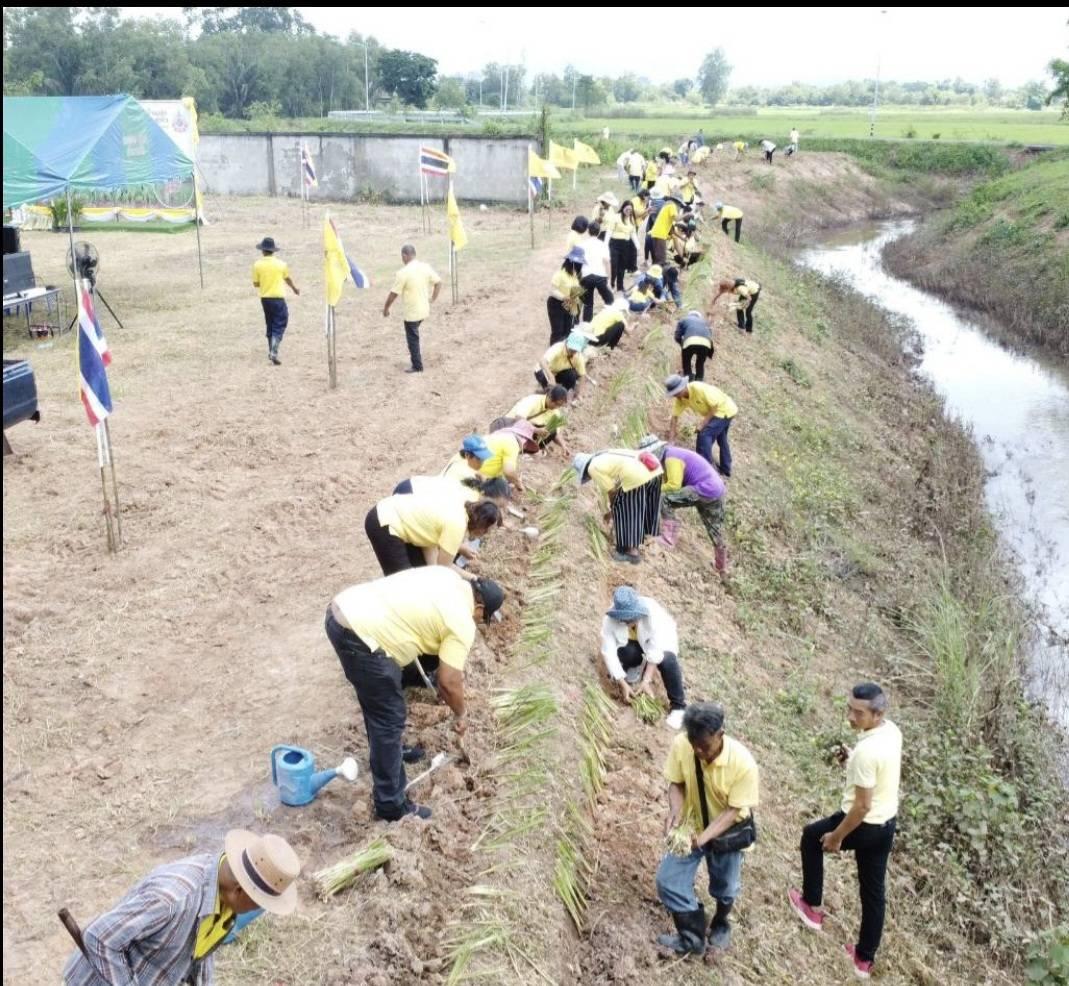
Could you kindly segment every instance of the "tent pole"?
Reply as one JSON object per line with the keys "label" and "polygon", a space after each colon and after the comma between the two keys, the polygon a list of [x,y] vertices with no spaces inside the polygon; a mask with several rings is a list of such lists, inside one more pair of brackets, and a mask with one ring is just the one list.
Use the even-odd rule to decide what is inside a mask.
{"label": "tent pole", "polygon": [[205,285],[203,267],[201,239],[201,217],[199,207],[199,197],[196,192],[195,177],[194,175],[194,192],[195,214],[195,221],[197,242],[198,262],[201,289],[204,289]]}
{"label": "tent pole", "polygon": [[76,310],[79,304],[78,291],[78,267],[77,260],[74,249],[73,230],[72,199],[70,185],[68,184],[66,188],[66,197],[68,212],[67,216],[68,220],[69,243],[71,263],[71,271],[74,282],[74,289]]}

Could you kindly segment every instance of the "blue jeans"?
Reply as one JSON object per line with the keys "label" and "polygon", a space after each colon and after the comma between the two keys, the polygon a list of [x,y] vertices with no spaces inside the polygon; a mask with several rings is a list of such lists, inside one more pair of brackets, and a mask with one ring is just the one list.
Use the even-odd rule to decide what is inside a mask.
{"label": "blue jeans", "polygon": [[[732,418],[713,418],[705,427],[701,429],[697,437],[696,452],[717,468],[721,475],[727,477],[731,476],[732,459],[728,436],[728,431],[733,420]],[[719,446],[719,464],[714,462],[712,456],[712,450],[714,442]]]}
{"label": "blue jeans", "polygon": [[673,912],[689,912],[698,908],[699,902],[694,889],[695,877],[703,859],[706,861],[709,875],[709,894],[719,903],[726,905],[733,903],[741,889],[742,852],[716,853],[694,850],[686,858],[668,854],[663,857],[656,874],[656,884],[658,896],[664,906]]}

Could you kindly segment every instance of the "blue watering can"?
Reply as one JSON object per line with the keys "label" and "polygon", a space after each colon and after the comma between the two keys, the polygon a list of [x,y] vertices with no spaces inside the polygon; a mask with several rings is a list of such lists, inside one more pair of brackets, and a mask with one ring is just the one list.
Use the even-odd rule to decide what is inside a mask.
{"label": "blue watering can", "polygon": [[282,803],[291,806],[301,806],[312,802],[320,790],[337,776],[342,776],[351,781],[356,779],[358,772],[357,764],[353,758],[346,758],[338,768],[316,772],[314,759],[311,753],[303,748],[287,745],[276,745],[271,752],[271,766],[272,780],[278,789]]}
{"label": "blue watering can", "polygon": [[245,927],[264,913],[264,909],[259,908],[237,915],[234,925],[229,933],[223,940],[223,944],[232,944],[236,939],[238,933]]}

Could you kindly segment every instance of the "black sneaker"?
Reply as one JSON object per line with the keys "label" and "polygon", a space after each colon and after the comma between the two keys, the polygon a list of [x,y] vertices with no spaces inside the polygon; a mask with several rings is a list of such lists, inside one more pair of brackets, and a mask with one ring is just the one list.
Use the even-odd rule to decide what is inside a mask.
{"label": "black sneaker", "polygon": [[416,368],[418,367],[407,367],[404,372],[407,373],[422,373],[423,371],[422,367]]}
{"label": "black sneaker", "polygon": [[426,755],[424,748],[420,745],[402,746],[402,759],[404,763],[409,764],[417,763],[424,759]]}
{"label": "black sneaker", "polygon": [[425,820],[431,818],[432,814],[432,810],[425,806],[420,805],[407,800],[402,817],[406,815],[414,815],[419,818]]}

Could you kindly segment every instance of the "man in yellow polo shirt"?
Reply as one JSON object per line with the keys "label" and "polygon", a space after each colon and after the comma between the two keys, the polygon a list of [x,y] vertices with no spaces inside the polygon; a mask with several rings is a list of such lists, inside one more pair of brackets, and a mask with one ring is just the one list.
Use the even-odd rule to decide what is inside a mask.
{"label": "man in yellow polo shirt", "polygon": [[[669,445],[674,443],[679,419],[684,411],[689,410],[701,419],[696,441],[696,451],[719,471],[726,478],[730,477],[732,468],[732,457],[728,437],[728,430],[738,411],[736,404],[728,395],[713,385],[697,381],[688,381],[687,377],[674,373],[665,380],[667,396],[674,398],[668,436]],[[719,446],[719,462],[713,462],[712,449],[714,442]]]}
{"label": "man in yellow polo shirt", "polygon": [[846,766],[846,780],[840,811],[804,827],[800,846],[803,875],[803,890],[791,889],[788,896],[791,906],[805,926],[816,932],[823,930],[823,854],[844,851],[855,852],[862,914],[857,943],[843,946],[858,978],[869,979],[881,938],[885,915],[885,886],[886,870],[894,839],[899,798],[902,740],[900,729],[885,716],[889,700],[879,684],[868,682],[855,685],[848,700],[848,722],[859,738],[852,751],[842,748],[839,758]]}
{"label": "man in yellow polo shirt", "polygon": [[288,285],[295,295],[301,294],[290,276],[288,265],[275,256],[277,247],[272,237],[265,237],[257,246],[263,256],[253,264],[252,285],[258,289],[265,318],[269,361],[276,366],[281,364],[278,354],[280,344],[288,323],[288,308],[285,298],[284,286]]}
{"label": "man in yellow polo shirt", "polygon": [[725,713],[722,707],[713,703],[694,703],[687,708],[683,717],[683,733],[675,738],[669,750],[664,773],[669,784],[666,834],[681,824],[688,824],[693,834],[690,854],[682,855],[666,854],[657,869],[656,884],[659,898],[673,916],[678,934],[659,936],[658,943],[680,954],[706,954],[705,910],[695,895],[694,880],[703,859],[708,867],[710,896],[716,901],[716,911],[708,931],[708,946],[714,953],[726,950],[732,941],[728,917],[741,888],[742,853],[757,839],[752,813],[759,801],[759,776],[755,759],[742,743],[724,734]]}
{"label": "man in yellow polo shirt", "polygon": [[654,264],[663,265],[667,263],[667,243],[676,220],[683,205],[682,201],[674,195],[666,198],[650,228],[651,252]]}
{"label": "man in yellow polo shirt", "polygon": [[729,236],[729,223],[733,220],[735,224],[734,237],[735,242],[740,242],[741,227],[744,214],[742,210],[734,206],[726,205],[721,202],[716,202],[714,206],[714,214],[711,221],[720,220],[723,233]]}
{"label": "man in yellow polo shirt", "polygon": [[407,244],[401,250],[403,265],[397,272],[394,284],[384,304],[383,316],[388,317],[392,305],[399,296],[402,300],[402,312],[411,365],[405,372],[418,373],[423,371],[419,332],[421,322],[428,317],[431,303],[437,300],[441,286],[441,278],[429,265],[416,259],[416,251],[414,246]]}
{"label": "man in yellow polo shirt", "polygon": [[403,687],[419,686],[436,673],[437,692],[453,712],[455,733],[461,737],[466,729],[464,666],[475,638],[476,620],[488,623],[504,602],[504,592],[496,582],[483,578],[467,583],[452,570],[439,565],[405,571],[341,591],[326,610],[325,630],[360,704],[368,740],[375,812],[379,818],[393,822],[409,814],[428,819],[432,811],[407,800],[406,777],[402,755],[402,738],[407,721]]}

